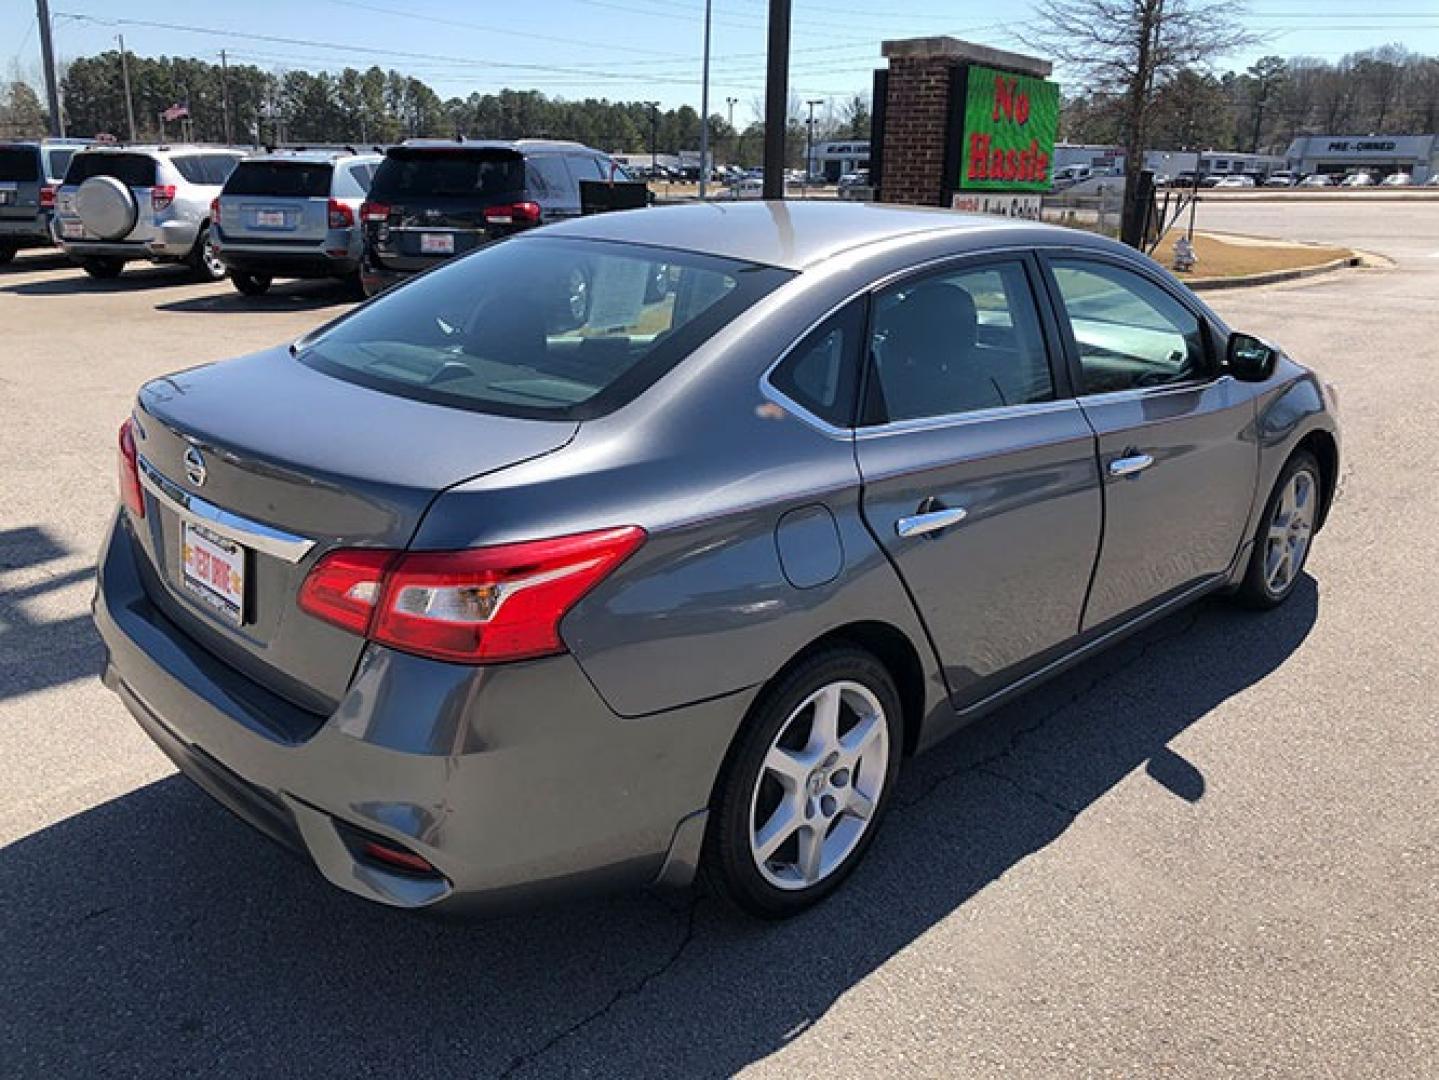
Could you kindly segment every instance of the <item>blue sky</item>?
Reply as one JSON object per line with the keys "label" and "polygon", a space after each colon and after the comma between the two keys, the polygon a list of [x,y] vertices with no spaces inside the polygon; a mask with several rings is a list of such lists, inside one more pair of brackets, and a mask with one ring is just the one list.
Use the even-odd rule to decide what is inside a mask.
{"label": "blue sky", "polygon": [[[237,3],[140,4],[137,0],[52,0],[57,53],[62,59],[114,48],[114,35],[124,33],[129,50],[146,55],[179,54],[216,58],[224,47],[234,62],[253,63],[267,69],[365,67],[375,63],[420,76],[446,98],[508,87],[538,89],[555,96],[660,100],[664,105],[698,104],[703,0],[547,0],[534,6],[448,0],[247,0]],[[1025,0],[999,6],[986,0],[884,0],[873,5],[857,0],[793,0],[792,87],[801,98],[838,98],[868,89],[882,39],[945,33],[998,46],[1017,47],[1016,25],[1031,16]],[[1372,0],[1369,11],[1350,0],[1251,0],[1244,22],[1271,37],[1266,44],[1231,57],[1222,66],[1241,68],[1263,53],[1337,58],[1349,51],[1390,43],[1439,56],[1439,0]],[[762,95],[766,0],[714,0],[712,111],[724,112],[732,96],[736,123],[750,121]],[[34,80],[38,75],[38,45],[33,0],[0,0],[0,62]],[[1002,23],[995,18],[999,7],[1012,14]]]}

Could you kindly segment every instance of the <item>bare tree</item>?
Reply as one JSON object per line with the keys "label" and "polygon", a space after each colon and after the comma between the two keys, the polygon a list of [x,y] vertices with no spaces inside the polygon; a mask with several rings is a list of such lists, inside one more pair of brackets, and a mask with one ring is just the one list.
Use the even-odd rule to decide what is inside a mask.
{"label": "bare tree", "polygon": [[1089,93],[1113,93],[1119,97],[1122,140],[1126,157],[1126,220],[1132,220],[1137,186],[1158,89],[1186,68],[1205,68],[1214,60],[1259,39],[1236,22],[1243,6],[1236,0],[1036,0],[1036,21],[1024,35],[1027,42],[1080,74]]}

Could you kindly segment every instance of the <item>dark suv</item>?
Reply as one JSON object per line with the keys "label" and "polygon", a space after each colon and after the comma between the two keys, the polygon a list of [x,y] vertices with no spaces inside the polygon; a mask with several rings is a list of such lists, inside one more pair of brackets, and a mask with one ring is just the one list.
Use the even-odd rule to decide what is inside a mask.
{"label": "dark suv", "polygon": [[376,172],[367,200],[361,208],[365,239],[360,281],[369,295],[404,277],[513,232],[581,213],[580,180],[629,180],[609,157],[579,143],[542,140],[492,141],[412,140],[390,149]]}
{"label": "dark suv", "polygon": [[56,191],[74,154],[89,144],[90,140],[47,139],[35,142],[0,142],[0,265],[10,262],[20,248],[52,245],[55,241],[52,229]]}

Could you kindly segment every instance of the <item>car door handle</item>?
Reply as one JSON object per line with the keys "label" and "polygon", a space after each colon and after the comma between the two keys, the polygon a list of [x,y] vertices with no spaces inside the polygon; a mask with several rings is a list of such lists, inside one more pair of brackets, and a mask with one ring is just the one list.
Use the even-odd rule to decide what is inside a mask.
{"label": "car door handle", "polygon": [[1124,477],[1136,475],[1154,464],[1154,458],[1147,454],[1132,454],[1112,460],[1108,467],[1109,474],[1113,477]]}
{"label": "car door handle", "polygon": [[935,510],[901,518],[896,522],[895,529],[898,536],[902,538],[921,536],[957,524],[967,517],[967,509],[955,507]]}

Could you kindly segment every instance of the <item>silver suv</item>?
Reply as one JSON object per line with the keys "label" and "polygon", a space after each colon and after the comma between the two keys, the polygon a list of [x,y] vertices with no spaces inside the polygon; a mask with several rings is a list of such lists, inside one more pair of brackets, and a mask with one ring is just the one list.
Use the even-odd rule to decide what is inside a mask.
{"label": "silver suv", "polygon": [[90,148],[74,156],[56,199],[56,233],[66,252],[94,278],[114,278],[129,260],[144,259],[156,262],[186,262],[210,280],[220,280],[227,272],[213,250],[210,238],[210,206],[245,151],[230,148],[195,146],[128,146]]}
{"label": "silver suv", "polygon": [[20,248],[51,245],[54,241],[52,221],[56,191],[73,155],[88,144],[89,140],[46,139],[36,142],[0,142],[0,265],[10,262]]}
{"label": "silver suv", "polygon": [[276,277],[318,278],[331,277],[353,279],[356,289],[363,244],[359,212],[377,167],[384,159],[380,153],[361,153],[348,149],[279,151],[244,159],[231,174],[211,210],[213,246],[236,288],[245,295],[262,295]]}

